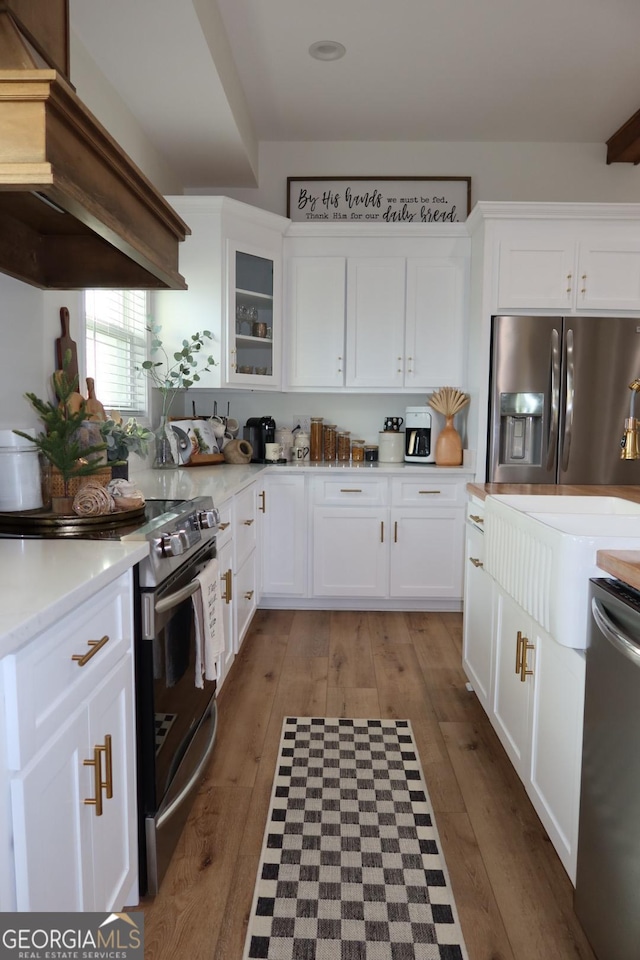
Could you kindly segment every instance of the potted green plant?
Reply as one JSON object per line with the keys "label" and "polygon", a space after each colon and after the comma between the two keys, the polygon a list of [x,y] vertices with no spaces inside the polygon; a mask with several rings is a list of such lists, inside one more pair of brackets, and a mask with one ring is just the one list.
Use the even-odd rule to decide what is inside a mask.
{"label": "potted green plant", "polygon": [[155,430],[156,444],[156,455],[153,466],[157,468],[178,467],[177,445],[170,430],[168,421],[170,408],[179,390],[187,389],[200,380],[200,372],[207,372],[217,363],[212,355],[202,356],[206,340],[214,340],[209,330],[198,331],[182,341],[182,348],[174,352],[172,363],[160,337],[161,327],[158,323],[152,322],[146,327],[151,337],[150,346],[152,359],[145,360],[138,369],[149,378],[153,386],[160,391],[162,404],[159,427]]}
{"label": "potted green plant", "polygon": [[132,453],[142,458],[146,457],[151,443],[154,439],[154,435],[152,431],[138,423],[135,418],[129,418],[125,423],[121,418],[111,417],[99,423],[99,428],[101,436],[106,445],[107,463],[112,466],[113,477],[121,476],[128,480],[128,459]]}
{"label": "potted green plant", "polygon": [[82,429],[86,421],[84,401],[74,404],[73,399],[77,394],[78,378],[68,378],[67,369],[71,354],[68,350],[62,370],[57,372],[54,381],[58,402],[43,401],[32,393],[25,394],[44,424],[44,431],[33,437],[19,430],[13,431],[18,435],[34,443],[41,455],[58,474],[61,482],[61,495],[56,495],[56,486],[52,479],[52,509],[58,513],[71,514],[73,498],[70,485],[73,479],[92,475],[105,468],[103,453],[107,443],[86,442],[87,433]]}

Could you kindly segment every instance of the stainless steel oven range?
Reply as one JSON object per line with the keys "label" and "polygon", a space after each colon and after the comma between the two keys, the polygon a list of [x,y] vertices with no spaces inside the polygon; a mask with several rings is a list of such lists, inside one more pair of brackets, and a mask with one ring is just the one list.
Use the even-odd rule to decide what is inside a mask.
{"label": "stainless steel oven range", "polygon": [[106,528],[20,525],[19,519],[0,527],[0,537],[68,538],[148,541],[149,553],[134,569],[136,632],[135,648],[138,817],[140,893],[156,894],[187,818],[199,782],[214,748],[217,714],[215,681],[204,681],[203,689],[195,685],[195,643],[193,595],[199,587],[196,575],[216,554],[218,515],[210,496],[188,500],[147,500],[144,516],[129,524]]}
{"label": "stainless steel oven range", "polygon": [[156,894],[183,829],[198,785],[213,750],[217,724],[216,683],[205,679],[203,688],[197,687],[195,681],[195,625],[192,598],[199,586],[196,576],[215,555],[218,515],[209,496],[185,502],[155,502],[158,515],[138,530],[125,535],[123,539],[148,539],[150,546],[149,554],[137,567],[136,615],[137,623],[136,664],[140,893]]}

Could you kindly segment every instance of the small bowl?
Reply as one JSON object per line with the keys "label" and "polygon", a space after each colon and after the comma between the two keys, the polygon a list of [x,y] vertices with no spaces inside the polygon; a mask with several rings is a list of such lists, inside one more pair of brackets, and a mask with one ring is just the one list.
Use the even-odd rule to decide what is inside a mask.
{"label": "small bowl", "polygon": [[264,366],[266,367],[255,367],[253,372],[257,375],[263,376],[267,375],[268,367]]}
{"label": "small bowl", "polygon": [[243,365],[245,366],[237,366],[237,372],[241,374],[254,374],[254,366],[249,366]]}

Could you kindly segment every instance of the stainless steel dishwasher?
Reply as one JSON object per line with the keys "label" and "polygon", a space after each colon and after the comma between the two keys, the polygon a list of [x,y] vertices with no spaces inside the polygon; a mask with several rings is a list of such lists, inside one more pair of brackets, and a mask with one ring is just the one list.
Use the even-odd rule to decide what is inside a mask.
{"label": "stainless steel dishwasher", "polygon": [[575,909],[598,960],[636,960],[640,955],[640,593],[615,580],[593,579],[590,593],[591,613],[589,643],[586,653],[586,681],[583,750]]}

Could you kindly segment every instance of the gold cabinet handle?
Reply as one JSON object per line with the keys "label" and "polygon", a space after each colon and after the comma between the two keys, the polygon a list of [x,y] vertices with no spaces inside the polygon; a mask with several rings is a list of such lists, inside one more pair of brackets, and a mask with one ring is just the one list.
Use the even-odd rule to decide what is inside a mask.
{"label": "gold cabinet handle", "polygon": [[519,674],[521,670],[522,656],[522,649],[523,639],[521,631],[517,631],[516,657],[515,673]]}
{"label": "gold cabinet handle", "polygon": [[105,737],[104,755],[105,753],[105,779],[100,785],[105,789],[105,793],[108,800],[113,798],[113,774],[112,751],[112,737],[108,733]]}
{"label": "gold cabinet handle", "polygon": [[266,491],[262,491],[258,494],[261,499],[261,503],[259,506],[259,510],[264,513],[266,513]]}
{"label": "gold cabinet handle", "polygon": [[572,275],[570,272],[569,274],[567,274],[567,278],[568,285],[566,291],[567,293],[571,293],[571,287]]}
{"label": "gold cabinet handle", "polygon": [[436,494],[440,494],[442,492],[439,490],[419,490],[419,494],[422,495]]}
{"label": "gold cabinet handle", "polygon": [[525,636],[522,643],[522,653],[520,675],[521,682],[526,682],[526,676],[533,676],[533,670],[528,669],[527,658],[527,652],[534,649],[534,645],[529,643]]}
{"label": "gold cabinet handle", "polygon": [[246,600],[251,600],[254,594],[254,593],[253,589],[249,591],[245,592],[244,596]]}
{"label": "gold cabinet handle", "polygon": [[[339,364],[341,363],[343,358],[340,356],[339,355],[337,359]],[[338,366],[337,371],[339,373],[343,372],[342,371],[342,367],[340,366]]]}
{"label": "gold cabinet handle", "polygon": [[380,542],[384,544],[384,521],[381,521],[380,526]]}
{"label": "gold cabinet handle", "polygon": [[483,568],[483,563],[480,559],[472,557],[469,557],[470,562],[477,568]]}
{"label": "gold cabinet handle", "polygon": [[484,523],[484,518],[481,516],[473,514],[470,514],[469,517],[471,520],[477,523]]}
{"label": "gold cabinet handle", "polygon": [[79,667],[82,667],[88,663],[90,659],[98,653],[98,652],[110,639],[108,635],[104,635],[99,641],[95,640],[89,640],[88,644],[91,648],[88,652],[83,655],[76,654],[72,655],[72,660],[77,662]]}
{"label": "gold cabinet handle", "polygon": [[103,812],[102,801],[101,753],[104,748],[97,745],[94,749],[94,758],[91,760],[83,760],[83,766],[94,766],[94,798],[84,798],[84,804],[95,806],[96,816],[102,816]]}
{"label": "gold cabinet handle", "polygon": [[225,593],[223,597],[226,604],[230,604],[232,601],[232,571],[230,567],[222,576],[222,578],[225,582]]}
{"label": "gold cabinet handle", "polygon": [[581,278],[583,285],[581,289],[581,294],[585,295],[586,291],[586,285],[587,275],[583,274]]}
{"label": "gold cabinet handle", "polygon": [[220,522],[218,526],[218,530],[220,531],[224,531],[225,530],[230,526],[230,522]]}
{"label": "gold cabinet handle", "polygon": [[251,519],[243,521],[244,525],[249,526],[253,524],[254,523],[254,519]]}
{"label": "gold cabinet handle", "polygon": [[363,489],[355,488],[341,488],[340,491],[342,493],[361,493]]}
{"label": "gold cabinet handle", "polygon": [[398,522],[394,520],[394,543],[398,543]]}

